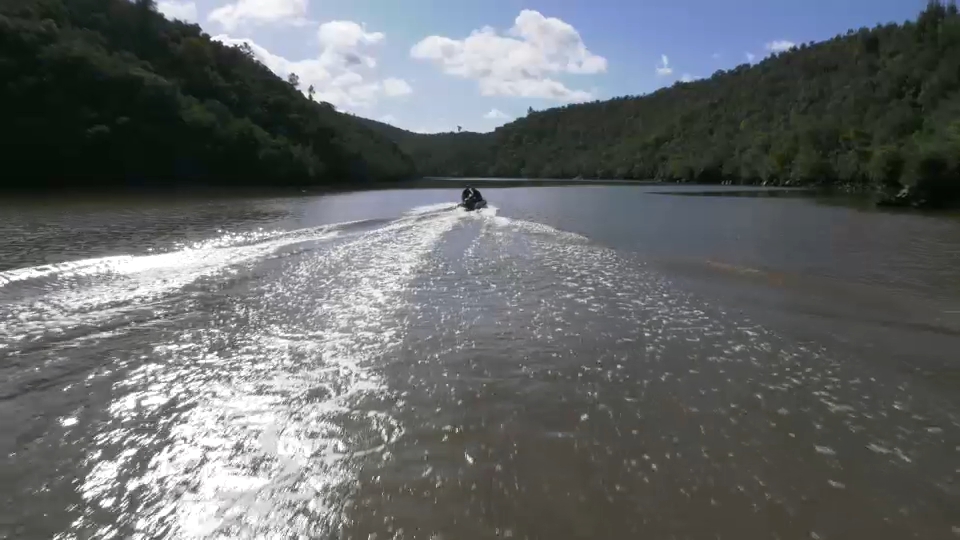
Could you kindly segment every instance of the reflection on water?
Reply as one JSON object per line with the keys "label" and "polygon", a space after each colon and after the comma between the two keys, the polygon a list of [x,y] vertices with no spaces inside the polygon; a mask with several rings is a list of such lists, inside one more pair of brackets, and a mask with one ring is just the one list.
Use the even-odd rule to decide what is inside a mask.
{"label": "reflection on water", "polygon": [[700,191],[691,189],[681,191],[659,190],[651,191],[651,193],[660,195],[681,196],[704,197],[722,197],[724,198],[735,197],[768,198],[776,198],[793,197],[808,198],[815,193],[814,190],[799,188],[752,188],[744,186],[735,188],[725,189],[717,189]]}
{"label": "reflection on water", "polygon": [[[0,431],[0,537],[109,538],[617,538],[621,537],[760,538],[953,538],[960,529],[960,429],[951,351],[960,350],[960,328],[947,316],[958,245],[955,223],[907,216],[857,216],[791,199],[653,197],[631,188],[484,189],[493,206],[473,214],[452,208],[450,190],[352,194],[321,198],[253,201],[120,212],[110,209],[59,215],[46,211],[0,223],[14,239],[0,246],[12,261],[0,281]],[[104,225],[90,252],[70,245],[77,222],[95,230]],[[837,247],[857,246],[864,265],[855,266]],[[584,218],[590,207],[605,214],[606,226]],[[704,227],[706,204],[716,204],[713,227]],[[803,225],[791,234],[778,228],[781,218]],[[827,249],[808,238],[830,230]],[[914,236],[901,255],[898,230]],[[920,371],[904,369],[904,348]],[[135,250],[123,236],[143,235]]]}

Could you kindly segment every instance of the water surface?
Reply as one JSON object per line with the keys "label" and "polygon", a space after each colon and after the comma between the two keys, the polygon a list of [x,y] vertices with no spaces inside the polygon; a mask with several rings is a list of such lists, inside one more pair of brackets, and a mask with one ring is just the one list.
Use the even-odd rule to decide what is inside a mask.
{"label": "water surface", "polygon": [[675,196],[675,186],[481,187],[492,207],[472,214],[452,208],[459,189],[396,190],[309,197],[17,202],[0,208],[0,509],[0,538],[635,538],[956,538],[960,531],[960,368],[960,222],[936,217],[859,211],[794,197]]}

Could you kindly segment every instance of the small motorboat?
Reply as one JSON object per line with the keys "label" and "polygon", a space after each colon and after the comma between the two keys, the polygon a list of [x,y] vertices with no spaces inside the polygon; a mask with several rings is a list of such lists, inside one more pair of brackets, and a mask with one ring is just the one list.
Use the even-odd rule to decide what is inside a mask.
{"label": "small motorboat", "polygon": [[461,196],[462,201],[458,206],[465,208],[467,211],[471,211],[483,208],[487,205],[487,203],[478,190],[469,185],[464,190]]}
{"label": "small motorboat", "polygon": [[478,210],[487,206],[487,201],[483,199],[469,199],[460,203],[458,206],[464,208],[468,211]]}

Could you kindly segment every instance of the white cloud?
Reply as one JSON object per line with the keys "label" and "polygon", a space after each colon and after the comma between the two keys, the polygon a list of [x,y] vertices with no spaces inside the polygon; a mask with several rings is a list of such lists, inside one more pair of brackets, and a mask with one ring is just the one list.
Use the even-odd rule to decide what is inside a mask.
{"label": "white cloud", "polygon": [[507,80],[486,78],[479,81],[481,94],[485,96],[499,95],[553,99],[559,101],[586,101],[592,99],[592,94],[586,91],[569,89],[562,83],[550,78],[538,79]]}
{"label": "white cloud", "polygon": [[795,43],[787,40],[775,40],[765,45],[766,49],[775,52],[782,52],[787,51],[794,47],[795,47]]}
{"label": "white cloud", "polygon": [[388,114],[379,118],[379,121],[385,123],[389,124],[394,125],[398,122],[397,118],[394,115]]}
{"label": "white cloud", "polygon": [[684,73],[681,78],[680,80],[683,82],[688,83],[697,80],[702,78],[700,76],[692,75],[688,73]]}
{"label": "white cloud", "polygon": [[341,50],[352,49],[362,44],[377,44],[385,39],[385,35],[380,32],[367,32],[364,26],[352,21],[331,21],[321,25],[318,30],[317,35],[319,42],[323,48]]}
{"label": "white cloud", "polygon": [[752,53],[746,51],[745,55],[748,62],[753,63],[756,58],[756,55]]}
{"label": "white cloud", "polygon": [[169,19],[177,19],[189,22],[193,22],[197,21],[197,7],[194,2],[171,0],[161,1],[157,3],[157,10],[162,14]]}
{"label": "white cloud", "polygon": [[403,79],[389,78],[382,81],[377,80],[374,69],[376,62],[366,49],[384,40],[385,36],[381,33],[367,33],[360,24],[347,21],[334,21],[320,25],[317,35],[321,47],[317,58],[291,60],[273,53],[249,39],[240,39],[221,34],[212,38],[228,45],[248,44],[258,60],[284,79],[291,73],[296,73],[301,81],[300,90],[306,94],[311,84],[315,91],[315,99],[328,102],[340,108],[365,109],[373,105],[382,97],[394,97],[412,92],[410,86]]}
{"label": "white cloud", "polygon": [[575,28],[560,19],[545,17],[537,11],[524,10],[516,17],[514,26],[504,35],[498,34],[496,30],[488,26],[475,30],[467,37],[461,40],[435,35],[425,38],[411,48],[410,55],[416,59],[430,61],[438,65],[448,74],[478,81],[482,95],[501,95],[546,98],[562,101],[583,101],[591,98],[591,92],[571,89],[550,76],[564,74],[594,74],[606,72],[607,59],[589,52]]}
{"label": "white cloud", "polygon": [[378,32],[367,32],[364,26],[351,21],[331,21],[320,25],[317,34],[317,38],[322,49],[321,59],[325,65],[338,65],[350,68],[361,66],[372,68],[376,66],[376,61],[372,56],[363,54],[363,47],[369,45],[375,45],[385,40],[385,34]]}
{"label": "white cloud", "polygon": [[486,119],[503,120],[510,119],[511,117],[498,109],[494,108],[482,116]]}
{"label": "white cloud", "polygon": [[384,93],[388,96],[401,96],[411,94],[413,91],[410,85],[402,79],[394,78],[388,78],[383,80]]}
{"label": "white cloud", "polygon": [[673,69],[669,65],[669,59],[664,53],[661,57],[661,63],[656,66],[656,74],[659,76],[668,76],[673,73]]}
{"label": "white cloud", "polygon": [[236,0],[236,1],[216,9],[209,14],[208,19],[218,23],[228,30],[233,30],[246,23],[257,24],[277,23],[301,25],[310,23],[306,18],[309,0]]}

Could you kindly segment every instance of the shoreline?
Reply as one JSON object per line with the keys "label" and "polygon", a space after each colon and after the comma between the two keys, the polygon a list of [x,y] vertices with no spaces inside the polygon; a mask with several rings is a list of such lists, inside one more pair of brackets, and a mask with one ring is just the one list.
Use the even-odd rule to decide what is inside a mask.
{"label": "shoreline", "polygon": [[[56,189],[12,189],[0,187],[0,207],[21,204],[30,204],[75,199],[78,203],[118,201],[154,197],[178,200],[201,199],[213,197],[225,199],[272,198],[292,198],[387,190],[444,189],[460,190],[464,184],[472,184],[488,188],[592,186],[657,186],[666,190],[650,192],[659,195],[699,196],[745,196],[766,197],[797,195],[836,200],[844,199],[852,205],[865,209],[938,215],[944,213],[955,214],[960,208],[960,201],[943,204],[919,204],[907,194],[897,197],[883,193],[873,186],[851,185],[774,185],[751,182],[681,182],[677,181],[585,178],[569,179],[426,176],[402,180],[353,183],[339,183],[310,186],[236,186],[212,184],[175,184]],[[684,188],[675,192],[672,188]]]}

